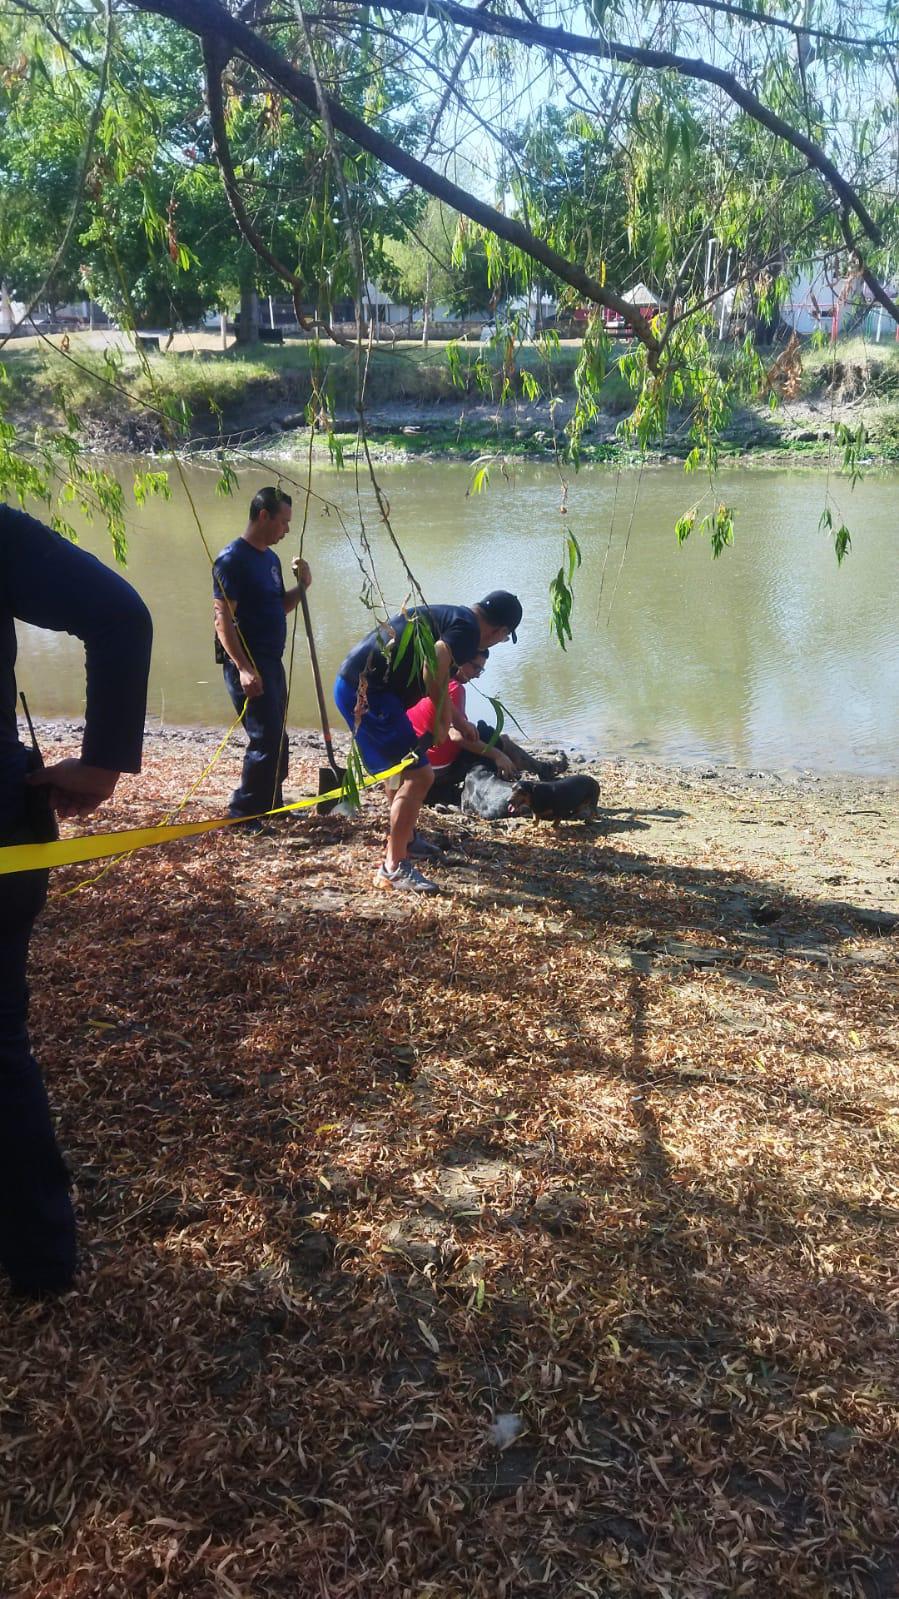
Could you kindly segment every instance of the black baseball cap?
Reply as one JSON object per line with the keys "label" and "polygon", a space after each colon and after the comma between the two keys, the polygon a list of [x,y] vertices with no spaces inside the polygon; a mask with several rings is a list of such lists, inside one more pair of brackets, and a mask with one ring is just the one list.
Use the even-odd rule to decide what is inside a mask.
{"label": "black baseball cap", "polygon": [[479,609],[493,625],[509,628],[512,641],[517,642],[516,630],[521,623],[523,614],[521,603],[515,595],[507,591],[492,591],[479,602]]}

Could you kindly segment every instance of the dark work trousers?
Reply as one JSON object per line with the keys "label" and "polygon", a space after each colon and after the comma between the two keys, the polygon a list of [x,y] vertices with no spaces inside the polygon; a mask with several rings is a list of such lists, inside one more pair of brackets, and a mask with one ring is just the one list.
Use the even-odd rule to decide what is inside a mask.
{"label": "dark work trousers", "polygon": [[[67,1171],[55,1139],[45,1087],[27,1033],[28,993],[26,971],[30,934],[47,895],[47,872],[33,872],[0,876],[0,1262],[19,1288],[34,1290],[66,1287],[76,1267],[75,1224]],[[27,842],[20,830],[13,836],[4,836],[2,843]]]}
{"label": "dark work trousers", "polygon": [[[263,813],[283,804],[282,785],[288,770],[288,746],[284,728],[287,697],[286,677],[282,661],[278,658],[267,659],[256,655],[256,662],[264,687],[263,695],[248,701],[243,723],[248,739],[248,747],[244,759],[241,784],[231,795],[228,814],[246,816]],[[225,683],[236,711],[242,710],[245,698],[237,668],[229,659],[223,666]]]}

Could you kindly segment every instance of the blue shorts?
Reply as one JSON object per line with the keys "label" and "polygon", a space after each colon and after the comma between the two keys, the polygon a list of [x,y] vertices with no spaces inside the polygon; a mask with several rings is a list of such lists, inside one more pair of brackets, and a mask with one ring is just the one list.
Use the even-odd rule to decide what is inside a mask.
{"label": "blue shorts", "polygon": [[355,725],[355,711],[358,689],[347,679],[338,675],[334,689],[335,702],[353,734],[363,762],[370,775],[374,775],[395,765],[411,754],[415,755],[415,767],[428,766],[427,756],[417,750],[417,735],[398,696],[386,689],[369,688],[367,708],[357,729]]}

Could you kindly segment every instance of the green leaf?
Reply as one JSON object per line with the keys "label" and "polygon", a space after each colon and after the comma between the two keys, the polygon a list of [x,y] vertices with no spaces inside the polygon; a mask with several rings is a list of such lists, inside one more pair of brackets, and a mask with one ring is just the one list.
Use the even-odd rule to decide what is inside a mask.
{"label": "green leaf", "polygon": [[412,642],[415,631],[415,619],[409,618],[406,623],[395,652],[393,663],[394,668],[398,667],[405,656]]}
{"label": "green leaf", "polygon": [[675,533],[678,544],[683,545],[687,540],[695,527],[696,513],[695,508],[680,517],[675,524]]}
{"label": "green leaf", "polygon": [[570,585],[573,578],[575,570],[582,565],[582,554],[576,537],[569,532],[566,538],[566,545],[568,558],[567,579]]}
{"label": "green leaf", "polygon": [[233,495],[239,486],[239,479],[235,470],[225,458],[220,459],[220,475],[215,486],[216,495],[223,497]]}
{"label": "green leaf", "polygon": [[566,650],[566,641],[572,639],[571,616],[574,595],[566,578],[565,568],[561,567],[550,583],[551,627],[562,650]]}
{"label": "green leaf", "polygon": [[476,469],[466,493],[466,498],[485,491],[489,485],[490,466],[488,462]]}
{"label": "green leaf", "polygon": [[171,499],[171,491],[168,472],[147,470],[135,472],[133,483],[133,491],[135,502],[142,507],[151,497],[157,496],[166,500]]}
{"label": "green leaf", "polygon": [[502,732],[506,718],[505,708],[500,700],[485,694],[493,710],[495,719],[494,731],[487,743],[487,747],[491,747],[496,744]]}

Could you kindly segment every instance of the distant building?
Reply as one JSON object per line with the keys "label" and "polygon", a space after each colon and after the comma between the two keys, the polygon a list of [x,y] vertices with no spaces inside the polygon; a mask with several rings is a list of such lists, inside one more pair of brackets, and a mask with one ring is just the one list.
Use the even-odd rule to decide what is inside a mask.
{"label": "distant building", "polygon": [[[886,315],[857,272],[846,273],[839,259],[819,259],[798,270],[787,291],[780,309],[781,321],[800,336],[823,332],[830,340],[842,335],[858,334],[880,340]],[[895,297],[896,286],[885,285],[888,293]],[[887,333],[893,325],[887,319]]]}
{"label": "distant building", "polygon": [[[641,280],[622,293],[621,299],[638,311],[645,320],[650,321],[663,309],[663,302],[660,296],[646,286]],[[601,313],[606,331],[612,335],[630,336],[632,330],[630,324],[614,309],[603,307]]]}
{"label": "distant building", "polygon": [[810,335],[820,331],[831,337],[834,319],[844,303],[848,285],[848,279],[836,270],[832,262],[820,261],[798,272],[790,284],[780,308],[781,320],[793,331],[801,335]]}
{"label": "distant building", "polygon": [[89,301],[74,302],[69,304],[50,306],[44,303],[32,309],[31,314],[27,315],[29,308],[25,302],[13,298],[5,281],[0,287],[0,337],[17,333],[25,337],[37,331],[48,332],[87,327],[106,327],[110,325],[106,313],[97,305]]}

